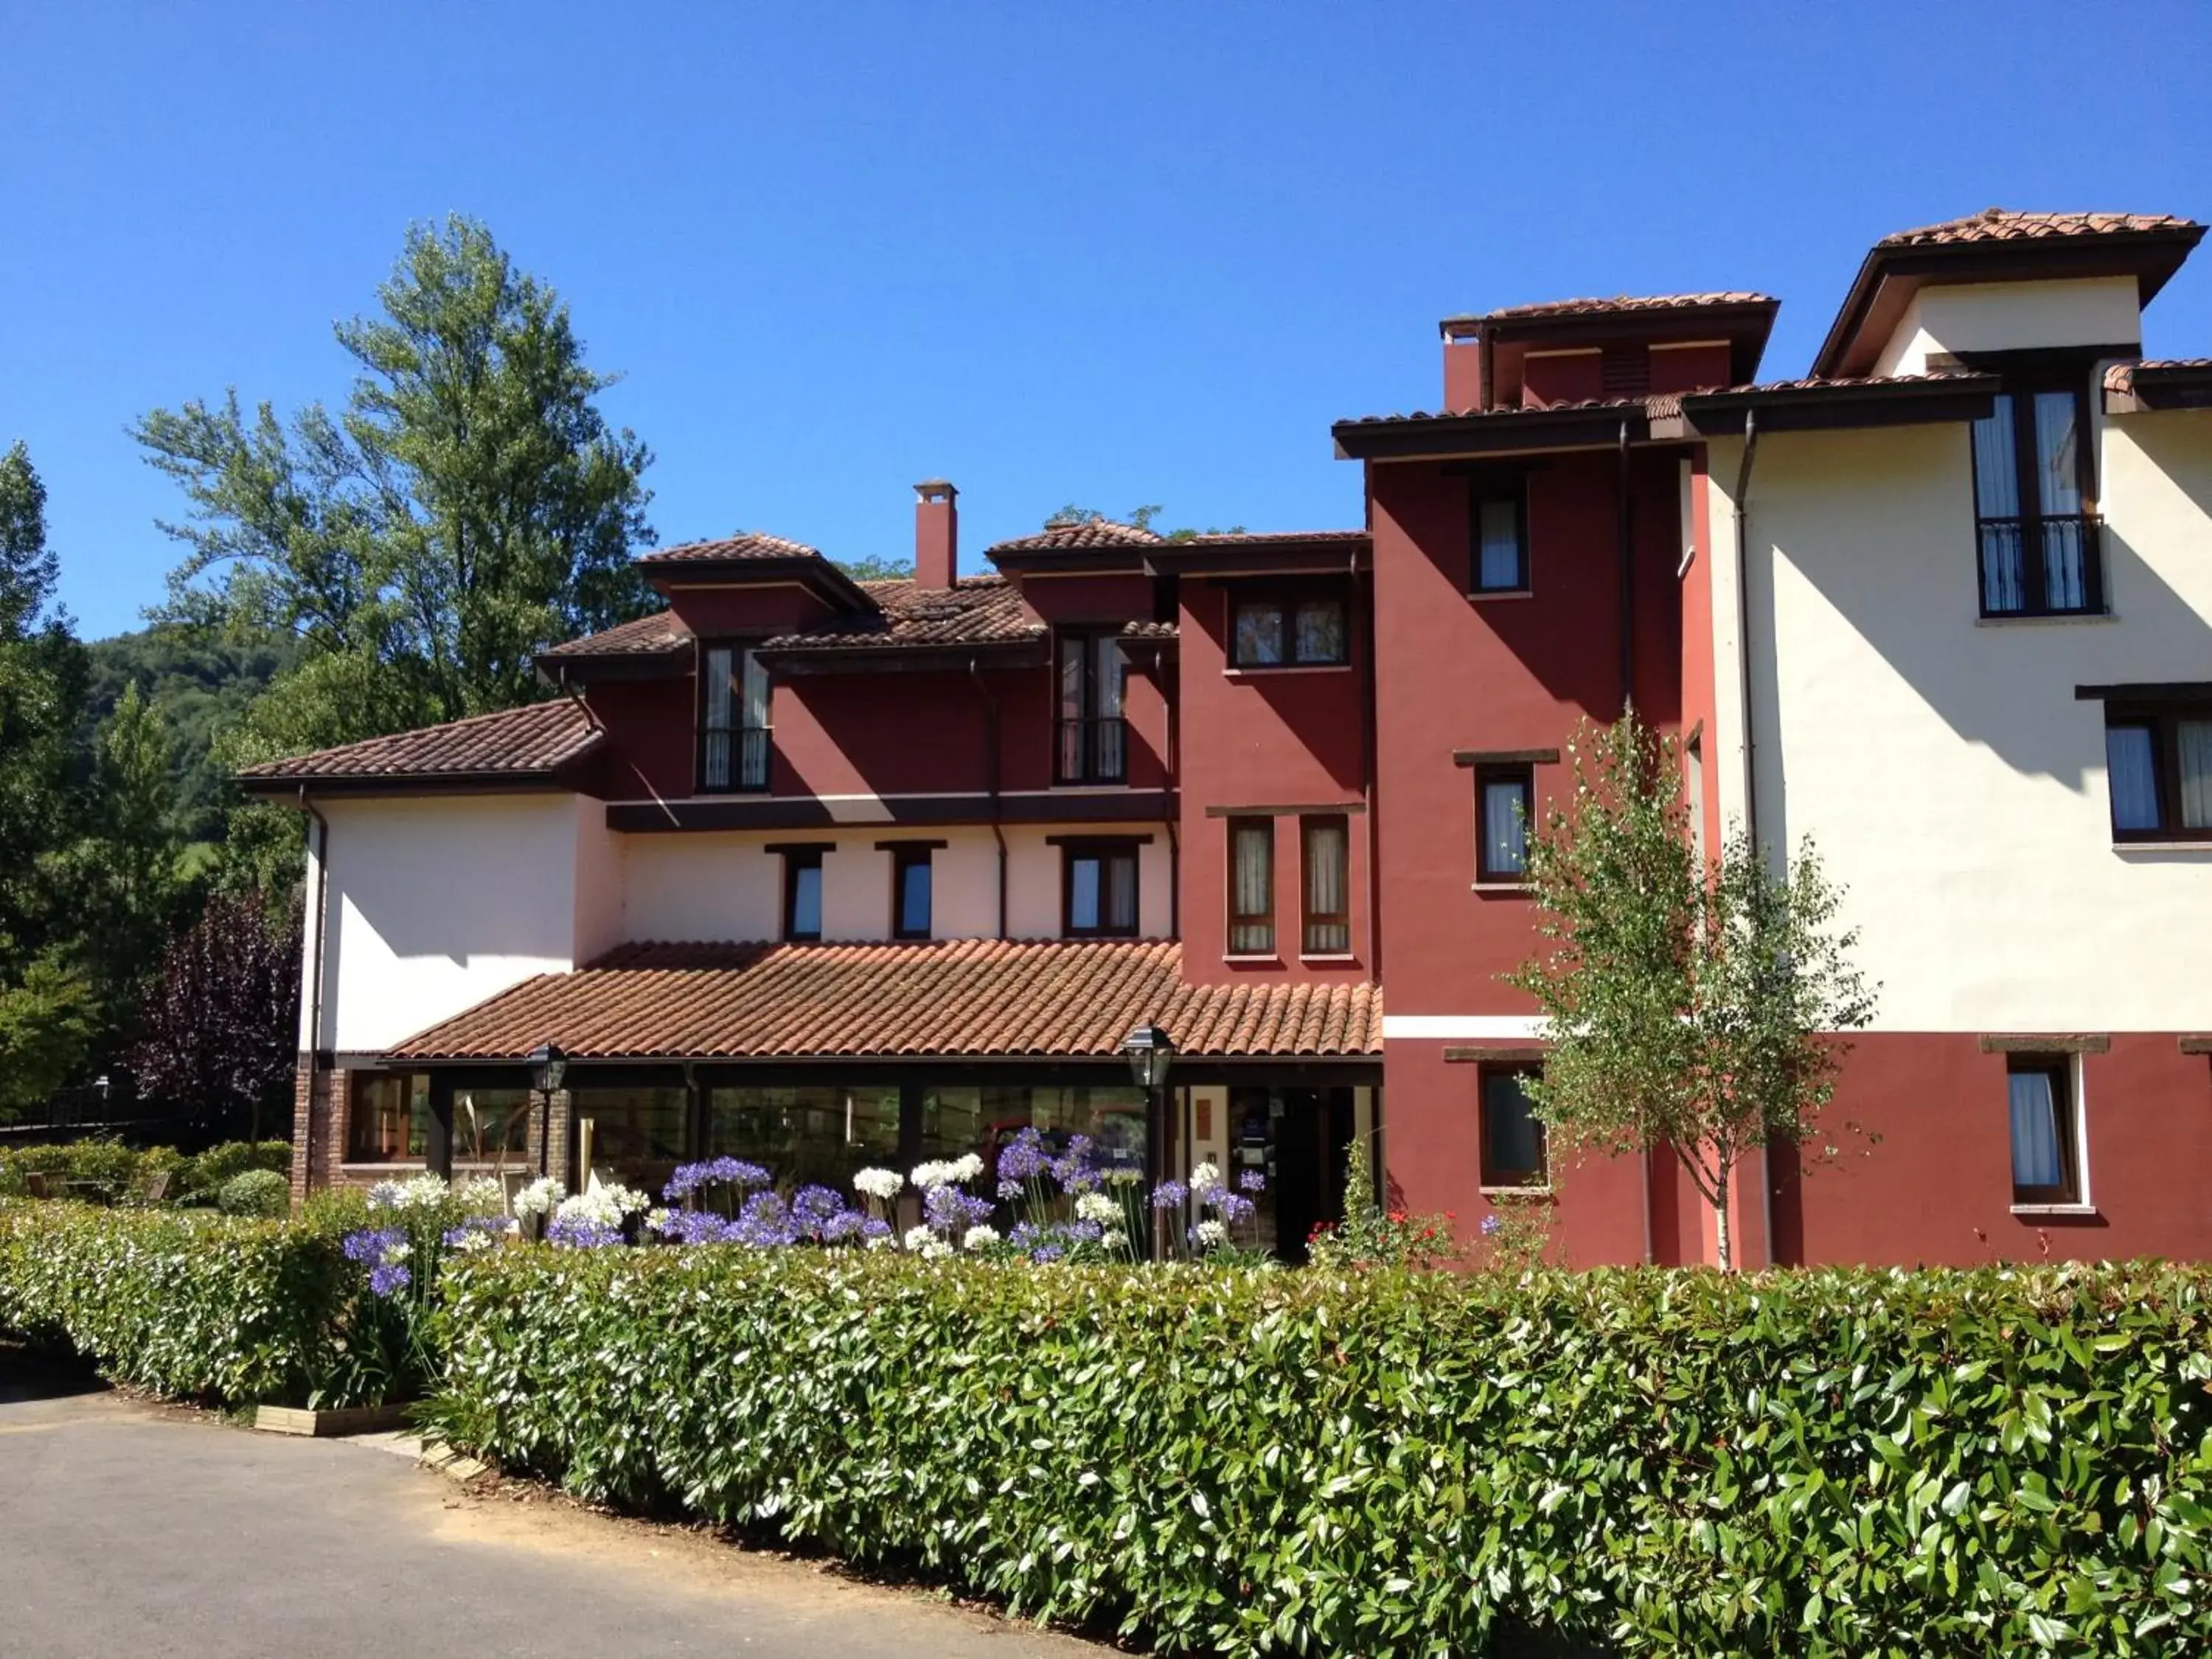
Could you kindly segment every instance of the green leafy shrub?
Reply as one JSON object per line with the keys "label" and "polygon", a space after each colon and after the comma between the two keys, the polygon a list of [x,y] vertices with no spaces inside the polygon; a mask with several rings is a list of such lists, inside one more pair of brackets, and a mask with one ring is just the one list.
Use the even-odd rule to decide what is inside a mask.
{"label": "green leafy shrub", "polygon": [[110,1204],[120,1202],[132,1191],[142,1154],[116,1141],[91,1140],[55,1145],[12,1148],[0,1153],[11,1164],[15,1177],[10,1189],[27,1192],[31,1176],[44,1176],[50,1194]]}
{"label": "green leafy shrub", "polygon": [[381,1397],[378,1378],[354,1354],[349,1334],[361,1317],[362,1275],[343,1255],[337,1235],[303,1225],[221,1216],[209,1212],[104,1208],[80,1204],[0,1201],[0,1332],[74,1348],[115,1380],[159,1392],[229,1404],[263,1402],[334,1406],[373,1403]]}
{"label": "green leafy shrub", "polygon": [[237,1176],[252,1170],[271,1171],[289,1177],[293,1150],[288,1141],[225,1142],[181,1162],[171,1196],[180,1202],[217,1202],[222,1187]]}
{"label": "green leafy shrub", "polygon": [[851,1254],[510,1249],[448,1268],[446,1282],[447,1388],[428,1414],[453,1441],[599,1500],[681,1508],[1002,1598],[1025,1614],[1114,1622],[1165,1650],[1441,1655],[1583,1649],[1696,1654],[2162,1654],[2205,1651],[2212,1471],[2205,1270],[2128,1266],[1916,1273],[1607,1271],[1577,1276],[1023,1269]]}
{"label": "green leafy shrub", "polygon": [[249,1170],[230,1178],[219,1189],[217,1206],[224,1214],[274,1218],[286,1215],[289,1206],[289,1182],[285,1176],[268,1170]]}
{"label": "green leafy shrub", "polygon": [[137,1150],[112,1141],[94,1140],[0,1150],[0,1196],[26,1194],[32,1174],[45,1176],[50,1195],[109,1204],[150,1202],[161,1175],[169,1176],[161,1202],[216,1205],[223,1183],[248,1170],[269,1170],[289,1177],[292,1148],[288,1141],[224,1143],[188,1158],[169,1146]]}

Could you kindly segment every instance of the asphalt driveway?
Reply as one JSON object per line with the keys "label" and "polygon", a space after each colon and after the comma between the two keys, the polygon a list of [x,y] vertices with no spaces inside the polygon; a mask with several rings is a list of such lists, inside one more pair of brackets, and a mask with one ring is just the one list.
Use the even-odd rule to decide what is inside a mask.
{"label": "asphalt driveway", "polygon": [[916,1594],[852,1583],[799,1563],[747,1553],[697,1534],[599,1517],[533,1492],[472,1492],[392,1453],[361,1444],[251,1433],[204,1417],[124,1399],[75,1374],[44,1369],[0,1346],[0,1652],[13,1659],[118,1654],[489,1659],[501,1655],[728,1653],[827,1659],[895,1654],[1016,1659],[1097,1659],[1111,1650],[1028,1629]]}

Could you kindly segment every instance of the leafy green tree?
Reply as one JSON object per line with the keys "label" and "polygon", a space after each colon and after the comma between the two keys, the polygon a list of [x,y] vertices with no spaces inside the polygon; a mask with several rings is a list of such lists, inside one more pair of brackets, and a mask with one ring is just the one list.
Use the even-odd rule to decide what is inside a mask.
{"label": "leafy green tree", "polygon": [[138,981],[149,971],[185,891],[179,878],[173,747],[164,723],[131,685],[99,734],[82,818],[83,834],[47,861],[46,878],[56,891],[68,895],[78,950],[112,1029],[127,1021]]}
{"label": "leafy green tree", "polygon": [[0,1121],[11,1121],[23,1108],[38,1105],[82,1072],[100,1029],[100,1000],[85,975],[64,961],[50,955],[30,961],[10,983],[0,988]]}
{"label": "leafy green tree", "polygon": [[1727,1203],[1734,1173],[1756,1146],[1802,1146],[1830,1100],[1844,1048],[1833,1034],[1863,1027],[1873,1017],[1874,989],[1850,962],[1857,933],[1837,927],[1843,891],[1827,879],[1810,842],[1802,842],[1784,878],[1741,829],[1729,835],[1710,869],[1692,843],[1674,744],[1653,735],[1632,713],[1607,730],[1581,730],[1569,750],[1577,772],[1571,811],[1554,805],[1528,845],[1528,871],[1549,946],[1507,977],[1534,997],[1550,1024],[1544,1076],[1528,1087],[1540,1118],[1569,1146],[1609,1155],[1668,1146],[1715,1215],[1718,1265],[1734,1266]]}
{"label": "leafy green tree", "polygon": [[282,632],[301,641],[301,665],[278,678],[248,722],[259,747],[341,741],[516,705],[540,696],[531,659],[547,643],[629,620],[649,608],[629,548],[651,540],[641,476],[652,458],[632,432],[610,427],[595,400],[614,379],[588,367],[566,307],[550,287],[516,269],[481,223],[454,217],[441,226],[411,227],[394,274],[379,290],[381,314],[339,324],[336,337],[360,369],[342,415],[314,404],[285,423],[265,403],[249,418],[236,397],[147,414],[134,429],[149,463],[177,479],[191,506],[187,521],[163,526],[191,550],[173,578],[167,616],[235,639]]}
{"label": "leafy green tree", "polygon": [[[1156,530],[1158,519],[1164,509],[1161,504],[1138,505],[1116,521],[1103,512],[1071,502],[1047,517],[1045,528],[1101,522],[1121,522],[1141,530]],[[1243,534],[1244,526],[1234,526],[1226,527],[1210,526],[1202,531],[1190,526],[1157,531],[1169,541],[1190,540],[1201,534]]]}

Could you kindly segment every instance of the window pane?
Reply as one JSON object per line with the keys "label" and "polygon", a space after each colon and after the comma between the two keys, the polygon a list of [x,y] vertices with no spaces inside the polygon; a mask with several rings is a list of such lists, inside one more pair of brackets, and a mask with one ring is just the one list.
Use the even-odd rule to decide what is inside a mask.
{"label": "window pane", "polygon": [[1107,887],[1105,911],[1108,928],[1117,933],[1135,933],[1138,921],[1137,891],[1137,856],[1133,851],[1112,854],[1106,861]]}
{"label": "window pane", "polygon": [[1484,851],[1484,870],[1491,875],[1506,877],[1521,875],[1526,869],[1527,785],[1518,779],[1486,781],[1482,793]]}
{"label": "window pane", "polygon": [[585,1184],[594,1173],[602,1182],[618,1182],[645,1192],[656,1200],[677,1165],[684,1161],[688,1144],[686,1091],[681,1087],[580,1090],[571,1092],[572,1114],[579,1124],[589,1121],[592,1169],[585,1172]]}
{"label": "window pane", "polygon": [[1073,720],[1083,718],[1087,713],[1085,694],[1086,684],[1085,662],[1086,643],[1079,635],[1062,638],[1060,667],[1060,712],[1063,719]]}
{"label": "window pane", "polygon": [[794,866],[790,872],[792,891],[790,932],[793,939],[818,939],[822,923],[822,869],[817,862]]}
{"label": "window pane", "polygon": [[1236,610],[1233,659],[1237,665],[1264,665],[1280,664],[1283,659],[1283,613],[1279,606],[1268,604],[1239,605]]}
{"label": "window pane", "polygon": [[1978,514],[1984,518],[2016,518],[2021,512],[2014,434],[2014,407],[2011,394],[1999,393],[1994,398],[1992,413],[1973,422],[1972,437]]}
{"label": "window pane", "polygon": [[2113,826],[2116,831],[2148,831],[2161,828],[2155,771],[2154,734],[2150,726],[2139,725],[2108,726],[2106,736],[2107,766]]}
{"label": "window pane", "polygon": [[742,711],[744,726],[750,730],[764,730],[769,726],[770,688],[768,672],[754,652],[744,653],[742,673]]}
{"label": "window pane", "polygon": [[925,856],[908,860],[900,868],[899,928],[902,933],[925,937],[931,930],[932,862]]}
{"label": "window pane", "polygon": [[1100,860],[1096,856],[1087,855],[1072,858],[1069,874],[1068,925],[1071,931],[1096,931],[1099,926],[1100,905]]}
{"label": "window pane", "polygon": [[1486,499],[1480,504],[1480,550],[1477,585],[1482,590],[1512,590],[1522,586],[1520,532],[1521,509],[1519,501],[1511,496]]}
{"label": "window pane", "polygon": [[2049,516],[2077,514],[2081,509],[2075,422],[2078,401],[2072,391],[2039,392],[2033,398],[2033,414],[2041,510]]}
{"label": "window pane", "polygon": [[2181,821],[2183,826],[2191,829],[2212,828],[2212,721],[2181,720],[2178,726]]}
{"label": "window pane", "polygon": [[835,1188],[853,1202],[850,1177],[862,1167],[897,1163],[901,1100],[896,1085],[717,1088],[708,1092],[708,1150],[711,1157],[737,1157],[765,1168],[786,1192],[800,1184],[817,1183]]}
{"label": "window pane", "polygon": [[1348,920],[1348,832],[1343,819],[1314,819],[1304,824],[1305,891],[1306,921],[1303,947],[1307,954],[1343,954],[1350,950]]}
{"label": "window pane", "polygon": [[705,653],[705,703],[702,720],[705,738],[702,758],[702,785],[708,788],[728,788],[731,779],[732,672],[733,653],[726,647],[714,647]]}
{"label": "window pane", "polygon": [[1346,660],[1344,608],[1340,600],[1309,600],[1299,605],[1296,615],[1296,657],[1300,663],[1334,664]]}
{"label": "window pane", "polygon": [[2056,1189],[2064,1186],[2057,1105],[2051,1073],[2038,1070],[2013,1072],[2008,1075],[2013,1184],[2017,1188]]}
{"label": "window pane", "polygon": [[527,1152],[530,1113],[533,1097],[530,1090],[513,1088],[473,1088],[456,1090],[453,1103],[452,1156],[454,1163],[496,1166],[517,1164]]}
{"label": "window pane", "polygon": [[1269,953],[1273,950],[1272,872],[1273,827],[1270,821],[1234,823],[1231,830],[1231,922],[1228,949],[1236,953]]}
{"label": "window pane", "polygon": [[1522,1073],[1494,1071],[1485,1075],[1483,1106],[1486,1184],[1496,1186],[1534,1184],[1544,1179],[1545,1158],[1542,1126],[1534,1114],[1522,1085]]}
{"label": "window pane", "polygon": [[351,1108],[347,1127],[347,1161],[372,1163],[422,1158],[427,1153],[429,1115],[427,1075],[403,1074],[358,1077],[354,1085]]}
{"label": "window pane", "polygon": [[1095,685],[1097,715],[1102,718],[1116,717],[1123,714],[1125,666],[1119,642],[1109,635],[1095,640]]}

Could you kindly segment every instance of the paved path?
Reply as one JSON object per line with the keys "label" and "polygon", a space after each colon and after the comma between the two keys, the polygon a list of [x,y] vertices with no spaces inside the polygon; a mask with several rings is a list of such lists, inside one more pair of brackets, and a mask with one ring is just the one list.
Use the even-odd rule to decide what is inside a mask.
{"label": "paved path", "polygon": [[0,1346],[0,1651],[12,1659],[71,1656],[284,1656],[286,1659],[495,1659],[495,1656],[750,1654],[766,1659],[939,1655],[952,1659],[1097,1659],[1112,1650],[1026,1629],[916,1595],[849,1583],[801,1564],[745,1553],[691,1532],[608,1519],[520,1488],[479,1496],[389,1452],[362,1445],[247,1432],[205,1418],[125,1400],[74,1377],[39,1370]]}

